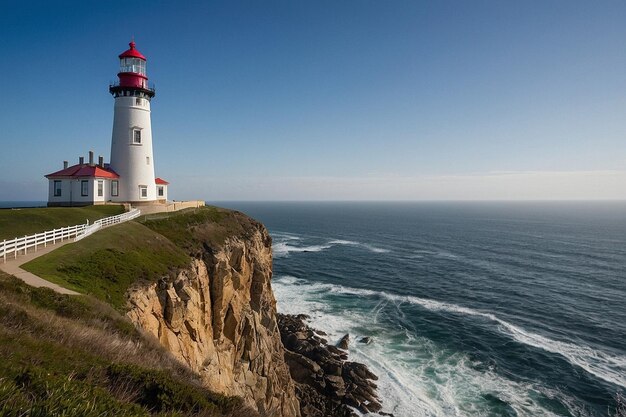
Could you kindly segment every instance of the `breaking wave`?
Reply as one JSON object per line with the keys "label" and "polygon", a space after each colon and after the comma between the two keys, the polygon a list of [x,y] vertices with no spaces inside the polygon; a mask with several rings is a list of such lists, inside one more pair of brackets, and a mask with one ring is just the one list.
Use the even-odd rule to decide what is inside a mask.
{"label": "breaking wave", "polygon": [[391,294],[387,292],[353,288],[338,285],[317,283],[310,285],[314,288],[339,294],[378,297],[398,303],[408,303],[420,306],[432,311],[439,311],[483,318],[498,324],[500,331],[520,343],[561,355],[569,362],[610,383],[626,388],[626,356],[616,356],[582,345],[576,345],[571,343],[559,341],[528,331],[504,320],[491,313],[439,301],[412,296],[406,296]]}
{"label": "breaking wave", "polygon": [[[331,342],[339,340],[345,333],[350,333],[352,340],[350,347],[350,359],[366,363],[379,377],[379,393],[383,401],[384,410],[403,417],[432,416],[508,415],[553,417],[559,415],[543,407],[536,397],[554,398],[559,397],[576,416],[585,414],[572,399],[565,397],[559,392],[534,382],[515,382],[495,373],[493,369],[484,367],[461,352],[451,351],[405,328],[389,328],[377,317],[386,305],[406,302],[419,305],[432,310],[475,316],[495,321],[499,324],[507,323],[490,314],[446,303],[330,284],[312,283],[290,276],[280,276],[273,281],[279,312],[291,314],[307,313],[311,318],[311,325],[326,332]],[[331,304],[324,296],[330,294],[355,295],[378,298],[373,309],[366,310],[346,309]],[[366,335],[372,337],[374,342],[367,345],[356,342],[360,337]]]}
{"label": "breaking wave", "polygon": [[302,238],[292,234],[280,233],[273,233],[274,243],[272,247],[274,256],[277,257],[287,256],[291,253],[314,252],[319,252],[331,248],[335,246],[344,245],[363,248],[374,253],[386,253],[391,251],[387,249],[377,247],[370,244],[347,240],[342,240],[338,239],[334,240],[330,240],[320,244],[306,245],[301,243]]}

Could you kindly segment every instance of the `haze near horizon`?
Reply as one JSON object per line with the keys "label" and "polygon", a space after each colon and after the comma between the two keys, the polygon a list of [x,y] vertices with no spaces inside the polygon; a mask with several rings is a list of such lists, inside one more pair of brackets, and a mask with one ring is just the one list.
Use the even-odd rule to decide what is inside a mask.
{"label": "haze near horizon", "polygon": [[1,81],[4,100],[0,101],[0,200],[46,200],[48,182],[42,176],[61,168],[63,159],[75,163],[90,150],[109,159],[113,106],[108,86],[118,73],[118,57],[133,36],[140,51],[148,57],[147,75],[156,85],[156,96],[151,105],[156,173],[171,182],[169,197],[174,199],[245,200],[580,200],[626,199],[626,47],[626,4],[622,2],[535,1],[522,3],[441,1],[432,3],[407,1],[236,2],[29,2],[5,1],[0,8]]}

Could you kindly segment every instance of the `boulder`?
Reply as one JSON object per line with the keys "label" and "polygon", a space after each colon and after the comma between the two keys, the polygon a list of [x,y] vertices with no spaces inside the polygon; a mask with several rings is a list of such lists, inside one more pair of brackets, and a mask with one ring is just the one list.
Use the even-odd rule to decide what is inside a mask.
{"label": "boulder", "polygon": [[[349,345],[349,337],[347,333],[336,346],[328,345],[326,340],[319,336],[319,330],[312,331],[299,316],[295,316],[278,314],[278,325],[283,343],[286,349],[285,358],[296,384],[296,394],[300,402],[300,410],[303,417],[358,417],[353,408],[364,414],[392,415],[382,412],[382,405],[376,394],[377,385],[372,381],[379,379],[363,364],[347,361],[347,355],[345,351]],[[306,335],[308,339],[302,339],[302,335]]]}
{"label": "boulder", "polygon": [[341,349],[346,350],[349,348],[349,344],[350,340],[349,334],[345,334],[340,340],[337,345],[337,347]]}

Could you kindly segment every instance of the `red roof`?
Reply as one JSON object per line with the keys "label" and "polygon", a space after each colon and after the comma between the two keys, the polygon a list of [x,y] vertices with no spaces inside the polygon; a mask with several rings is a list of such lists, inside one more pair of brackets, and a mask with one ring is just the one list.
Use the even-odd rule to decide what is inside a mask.
{"label": "red roof", "polygon": [[120,60],[121,58],[130,57],[139,58],[145,60],[146,60],[145,56],[144,56],[136,49],[135,48],[135,43],[136,42],[132,41],[129,44],[130,48],[121,54],[119,56]]}
{"label": "red roof", "polygon": [[45,176],[46,178],[67,177],[86,177],[109,178],[119,178],[119,175],[111,169],[107,167],[101,167],[97,165],[92,166],[88,164],[77,164],[62,170],[49,174]]}
{"label": "red roof", "polygon": [[168,182],[167,181],[160,178],[156,178],[155,181],[156,184],[163,185],[167,185],[170,183]]}

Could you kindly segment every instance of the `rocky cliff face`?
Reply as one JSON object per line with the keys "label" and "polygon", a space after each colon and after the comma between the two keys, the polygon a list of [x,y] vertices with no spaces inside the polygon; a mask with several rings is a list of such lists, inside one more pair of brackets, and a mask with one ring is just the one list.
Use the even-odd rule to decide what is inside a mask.
{"label": "rocky cliff face", "polygon": [[300,411],[289,369],[285,363],[283,346],[277,324],[275,301],[270,283],[272,271],[271,239],[263,225],[235,212],[242,219],[237,226],[237,233],[225,234],[223,239],[209,239],[210,234],[221,233],[197,226],[189,226],[197,244],[191,252],[194,259],[189,268],[178,272],[172,277],[163,279],[159,282],[139,286],[130,291],[128,317],[137,325],[155,337],[175,356],[201,375],[208,388],[225,394],[240,396],[263,415],[281,417],[300,417]]}

